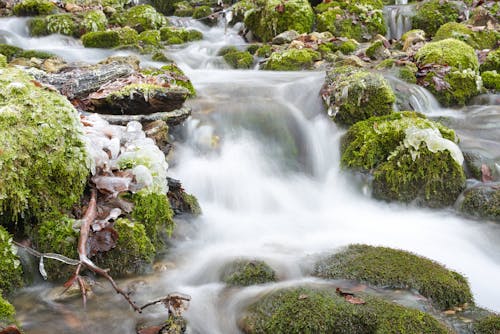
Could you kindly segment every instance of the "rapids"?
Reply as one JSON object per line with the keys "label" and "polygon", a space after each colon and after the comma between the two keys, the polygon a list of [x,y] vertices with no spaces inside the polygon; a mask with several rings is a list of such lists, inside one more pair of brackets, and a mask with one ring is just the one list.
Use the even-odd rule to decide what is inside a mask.
{"label": "rapids", "polygon": [[[277,72],[228,70],[216,53],[224,45],[244,46],[245,42],[238,36],[236,29],[225,30],[223,26],[208,28],[194,21],[177,21],[202,30],[205,40],[171,50],[169,55],[181,66],[196,88],[198,97],[187,102],[193,109],[193,116],[176,132],[180,139],[168,174],[182,181],[186,190],[198,197],[203,213],[198,219],[179,220],[176,235],[163,262],[167,270],[153,275],[119,281],[120,285],[137,287],[136,299],[144,302],[175,290],[193,297],[186,315],[189,333],[237,333],[236,320],[241,309],[263,291],[304,282],[326,283],[306,275],[312,262],[321,254],[351,243],[365,243],[405,249],[438,261],[468,276],[477,305],[500,312],[500,225],[485,221],[474,221],[459,216],[449,209],[434,210],[372,200],[365,180],[354,177],[339,168],[339,141],[345,130],[338,127],[327,117],[318,94],[324,78],[324,72]],[[52,294],[49,283],[40,283],[24,289],[13,299],[20,321],[28,333],[134,333],[135,316],[122,300],[107,289],[106,283],[96,289],[97,296],[91,299],[84,314],[79,298],[62,304]],[[445,116],[464,138],[463,143],[472,147],[477,144],[500,163],[499,105],[474,105],[455,112],[441,109],[426,95],[412,85],[403,99],[413,99],[415,108],[432,116]],[[41,38],[29,38],[25,19],[0,19],[0,40],[25,48],[40,49],[55,53],[70,61],[96,62],[114,53],[108,50],[84,49],[77,40],[57,35]],[[239,257],[263,259],[276,269],[281,283],[245,288],[227,288],[219,279],[221,268],[226,262]],[[165,312],[159,307],[149,317],[161,317]],[[143,63],[161,66],[142,55]]]}

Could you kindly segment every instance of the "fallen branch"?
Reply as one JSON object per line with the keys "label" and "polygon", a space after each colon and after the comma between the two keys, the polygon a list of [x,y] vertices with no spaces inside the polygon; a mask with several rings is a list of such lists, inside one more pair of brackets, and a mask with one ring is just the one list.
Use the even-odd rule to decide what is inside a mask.
{"label": "fallen branch", "polygon": [[182,313],[183,309],[188,307],[183,303],[191,301],[191,297],[187,295],[179,293],[171,293],[166,296],[156,300],[149,302],[139,308],[142,310],[150,306],[161,303],[165,306],[168,312],[169,316],[172,315],[176,317]]}

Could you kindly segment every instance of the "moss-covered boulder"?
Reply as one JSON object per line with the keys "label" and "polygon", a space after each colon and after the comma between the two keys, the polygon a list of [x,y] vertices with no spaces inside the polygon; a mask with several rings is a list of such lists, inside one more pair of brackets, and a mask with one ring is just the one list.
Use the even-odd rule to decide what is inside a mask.
{"label": "moss-covered boulder", "polygon": [[412,25],[414,29],[420,29],[426,32],[427,36],[432,37],[442,25],[448,22],[454,22],[458,20],[460,14],[456,4],[451,1],[445,0],[431,0],[420,3],[417,7],[416,14],[412,19]]}
{"label": "moss-covered boulder", "polygon": [[450,22],[441,26],[437,31],[433,39],[434,41],[445,40],[443,39],[454,38],[460,40],[466,43],[475,49],[491,49],[496,46],[500,36],[498,32],[494,30],[487,29],[479,31],[474,31],[466,25],[455,22]]}
{"label": "moss-covered boulder", "polygon": [[20,261],[17,255],[17,249],[12,242],[12,238],[6,230],[0,225],[0,294],[2,290],[9,292],[14,288],[22,285],[22,269]]}
{"label": "moss-covered boulder", "polygon": [[307,48],[302,49],[290,49],[283,51],[277,51],[272,53],[267,61],[263,67],[264,70],[283,71],[295,71],[307,69],[312,69],[315,62],[321,59],[321,54],[318,52]]}
{"label": "moss-covered boulder", "polygon": [[118,240],[115,248],[105,253],[98,253],[93,259],[97,265],[103,268],[110,268],[110,275],[119,276],[128,276],[143,273],[149,269],[153,262],[156,250],[147,235],[145,227],[142,223],[134,222],[127,219],[118,219],[114,224],[114,228],[118,233]]}
{"label": "moss-covered boulder", "polygon": [[418,70],[417,66],[413,62],[409,62],[397,61],[394,59],[385,59],[379,63],[375,68],[379,70],[383,70],[387,71],[392,74],[396,77],[402,80],[412,84],[417,84],[416,74]]}
{"label": "moss-covered boulder", "polygon": [[500,73],[500,48],[499,48],[488,53],[488,54],[484,62],[481,64],[480,69],[481,72],[490,71],[497,71],[497,73]]}
{"label": "moss-covered boulder", "polygon": [[0,68],[3,68],[7,66],[7,57],[5,55],[1,54],[0,55]]}
{"label": "moss-covered boulder", "polygon": [[125,16],[125,24],[135,29],[139,32],[141,32],[145,30],[158,29],[167,24],[167,19],[161,14],[156,11],[155,8],[149,5],[139,5],[130,8],[126,11]]}
{"label": "moss-covered boulder", "polygon": [[479,185],[465,190],[458,204],[459,209],[467,215],[484,219],[489,219],[495,221],[500,222],[500,184],[489,184],[487,185]]}
{"label": "moss-covered boulder", "polygon": [[194,9],[192,15],[193,19],[199,20],[205,24],[211,26],[215,25],[217,22],[217,16],[213,16],[211,15],[213,12],[211,7],[207,5],[203,5],[195,8]]}
{"label": "moss-covered boulder", "polygon": [[58,93],[41,87],[30,76],[16,68],[4,68],[0,77],[0,146],[3,150],[0,159],[0,223],[7,224],[17,221],[33,219],[39,220],[44,213],[68,209],[79,200],[87,180],[88,171],[86,147],[82,140],[82,127],[76,110],[67,99]]}
{"label": "moss-covered boulder", "polygon": [[78,26],[74,19],[74,17],[70,14],[56,14],[54,15],[50,15],[45,17],[46,30],[47,34],[61,34],[71,36],[76,36],[78,31]]}
{"label": "moss-covered boulder", "polygon": [[496,71],[487,71],[480,74],[483,82],[483,86],[488,89],[490,89],[496,91],[500,91],[500,74]]}
{"label": "moss-covered boulder", "polygon": [[243,51],[235,50],[235,51],[224,53],[223,57],[227,64],[229,64],[232,68],[239,69],[248,69],[252,67],[253,63],[253,56],[247,51]]}
{"label": "moss-covered boulder", "polygon": [[55,58],[56,56],[52,53],[34,50],[25,50],[21,48],[13,46],[6,44],[0,44],[0,55],[3,55],[6,59],[6,61],[11,61],[16,58],[35,58],[42,59]]}
{"label": "moss-covered boulder", "polygon": [[169,200],[165,194],[157,193],[139,193],[133,195],[134,208],[131,214],[135,221],[143,224],[148,237],[156,248],[160,248],[166,238],[171,236],[175,226],[173,219],[174,214],[170,206]]}
{"label": "moss-covered boulder", "polygon": [[297,287],[274,291],[264,296],[250,306],[239,323],[241,329],[246,333],[321,333],[344,334],[350,333],[365,334],[371,333],[398,334],[415,334],[428,333],[443,334],[450,333],[448,329],[431,316],[420,311],[408,308],[389,302],[377,297],[362,294],[365,303],[361,305],[354,305],[347,302],[343,297],[336,295],[333,289],[305,287]]}
{"label": "moss-covered boulder", "polygon": [[390,52],[385,46],[383,41],[379,40],[377,40],[369,46],[366,50],[366,56],[374,60],[381,60],[386,59],[390,57]]}
{"label": "moss-covered boulder", "polygon": [[244,22],[247,28],[252,31],[253,35],[257,38],[263,41],[269,41],[277,35],[285,31],[294,30],[300,33],[308,33],[312,31],[314,19],[314,14],[312,8],[307,0],[291,0],[284,2],[277,0],[255,0],[253,4],[253,8],[245,13],[245,17]]}
{"label": "moss-covered boulder", "polygon": [[5,327],[14,323],[15,323],[15,310],[13,306],[6,300],[2,297],[2,292],[0,289],[0,330],[1,330]]}
{"label": "moss-covered boulder", "polygon": [[414,289],[424,296],[432,300],[433,304],[442,309],[447,309],[473,302],[472,295],[467,280],[461,275],[456,272],[447,269],[441,265],[431,260],[406,251],[382,247],[377,247],[359,244],[349,245],[349,246],[334,254],[318,261],[315,266],[314,274],[320,277],[332,279],[348,279],[361,281],[372,285],[396,288]]}
{"label": "moss-covered boulder", "polygon": [[273,269],[263,261],[255,260],[237,260],[226,265],[223,270],[221,279],[227,284],[233,286],[247,286],[272,282],[276,281],[276,275]]}
{"label": "moss-covered boulder", "polygon": [[82,20],[80,25],[82,30],[84,33],[91,32],[101,31],[106,30],[107,24],[108,26],[108,21],[106,16],[103,11],[99,10],[92,10],[85,13]]}
{"label": "moss-covered boulder", "polygon": [[149,75],[159,77],[159,78],[171,83],[173,85],[186,88],[188,91],[188,96],[193,97],[197,94],[192,83],[188,77],[184,73],[176,64],[172,63],[172,64],[165,65],[158,69],[148,68],[140,70],[142,74]]}
{"label": "moss-covered boulder", "polygon": [[200,40],[203,38],[203,34],[199,31],[194,29],[188,29],[173,27],[164,27],[160,29],[160,34],[161,40],[169,44],[180,44],[193,41]]}
{"label": "moss-covered boulder", "polygon": [[54,13],[57,11],[57,7],[52,1],[46,0],[24,0],[14,5],[12,9],[14,14],[18,16],[27,16],[46,15]]}
{"label": "moss-covered boulder", "polygon": [[330,31],[334,36],[351,38],[360,41],[366,41],[370,40],[377,34],[385,35],[386,31],[385,21],[382,9],[382,1],[339,1],[323,2],[314,8],[317,13],[317,31]]}
{"label": "moss-covered boulder", "polygon": [[480,79],[478,74],[479,64],[478,59],[473,48],[460,40],[451,38],[443,40],[429,43],[419,49],[415,56],[418,66],[422,68],[431,64],[431,68],[423,79],[423,81],[430,91],[435,95],[439,102],[446,106],[457,105],[464,105],[473,97],[479,94],[481,88]]}
{"label": "moss-covered boulder", "polygon": [[473,333],[476,334],[496,334],[500,333],[500,315],[493,315],[486,317],[475,322],[473,327],[474,331]]}
{"label": "moss-covered boulder", "polygon": [[116,47],[120,45],[120,36],[117,30],[109,30],[108,31],[104,31],[90,32],[85,34],[81,37],[82,43],[85,47],[92,48],[112,48]]}
{"label": "moss-covered boulder", "polygon": [[343,125],[350,125],[373,116],[379,116],[388,114],[392,112],[395,96],[393,90],[382,75],[353,67],[345,66],[336,68],[328,72],[321,92],[324,100],[328,108],[329,116],[336,122]]}
{"label": "moss-covered boulder", "polygon": [[160,31],[156,30],[148,30],[141,32],[138,37],[139,41],[142,45],[147,45],[159,47],[161,44]]}
{"label": "moss-covered boulder", "polygon": [[454,131],[447,128],[439,123],[428,120],[421,114],[413,112],[404,112],[400,113],[394,113],[384,116],[370,118],[366,120],[358,122],[349,128],[346,134],[342,137],[341,144],[341,163],[342,167],[363,171],[369,171],[375,168],[380,164],[386,161],[389,156],[400,146],[405,137],[405,131],[411,127],[422,129],[438,129],[442,136],[447,139],[454,142],[457,140]]}
{"label": "moss-covered boulder", "polygon": [[174,4],[174,16],[184,17],[188,17],[193,15],[194,9],[192,5],[187,1],[181,1]]}

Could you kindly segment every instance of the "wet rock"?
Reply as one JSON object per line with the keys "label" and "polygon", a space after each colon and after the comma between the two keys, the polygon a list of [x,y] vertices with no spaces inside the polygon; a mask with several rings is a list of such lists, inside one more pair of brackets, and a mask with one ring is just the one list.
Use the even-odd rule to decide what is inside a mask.
{"label": "wet rock", "polygon": [[166,122],[162,120],[156,120],[151,122],[144,124],[143,129],[147,137],[153,139],[158,147],[166,154],[169,150],[171,145],[168,139],[169,128]]}
{"label": "wet rock", "polygon": [[135,121],[142,123],[146,123],[156,121],[158,120],[166,122],[169,126],[173,126],[181,124],[185,120],[191,115],[191,108],[187,107],[183,107],[178,109],[167,112],[159,112],[146,115],[114,115],[100,114],[102,118],[112,124],[117,125],[126,125],[128,122]]}
{"label": "wet rock", "polygon": [[233,286],[247,286],[272,282],[276,281],[276,275],[274,270],[267,264],[263,261],[255,260],[236,260],[224,266],[221,279],[223,281],[227,284]]}
{"label": "wet rock", "polygon": [[366,53],[367,56],[374,60],[381,60],[389,58],[391,55],[390,51],[385,47],[384,41],[378,40],[373,43],[367,48]]}
{"label": "wet rock", "polygon": [[272,39],[272,43],[277,45],[286,44],[290,43],[299,36],[299,33],[293,30],[289,30],[291,31],[286,31],[282,33],[279,34]]}
{"label": "wet rock", "polygon": [[169,189],[168,196],[173,210],[175,214],[183,214],[201,215],[201,209],[197,200],[193,195],[186,193],[182,186],[181,182],[172,178],[167,178],[168,180]]}
{"label": "wet rock", "polygon": [[491,183],[489,184],[481,184],[465,190],[457,204],[460,211],[467,215],[479,218],[492,220],[500,223],[500,183]]}
{"label": "wet rock", "polygon": [[263,66],[263,69],[267,70],[280,71],[295,71],[307,69],[312,69],[315,61],[322,59],[320,53],[313,50],[307,48],[301,49],[293,48],[283,51],[279,51],[273,52],[267,61]]}

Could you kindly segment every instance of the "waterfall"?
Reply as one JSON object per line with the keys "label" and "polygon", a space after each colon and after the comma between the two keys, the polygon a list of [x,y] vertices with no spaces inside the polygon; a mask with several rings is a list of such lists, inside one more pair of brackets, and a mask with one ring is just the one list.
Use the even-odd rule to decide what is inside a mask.
{"label": "waterfall", "polygon": [[403,34],[411,29],[412,25],[411,18],[414,14],[414,9],[415,5],[413,4],[408,5],[408,0],[396,0],[395,5],[385,6],[384,9],[384,16],[386,21],[387,27],[387,39],[400,39]]}

